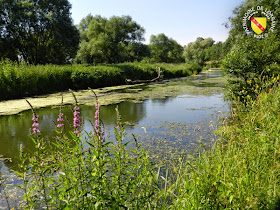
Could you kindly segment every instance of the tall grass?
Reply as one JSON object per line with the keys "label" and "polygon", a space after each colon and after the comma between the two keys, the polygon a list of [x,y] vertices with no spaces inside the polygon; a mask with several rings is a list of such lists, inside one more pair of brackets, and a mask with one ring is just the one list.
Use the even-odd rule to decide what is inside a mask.
{"label": "tall grass", "polygon": [[159,64],[131,63],[104,65],[99,65],[95,66],[87,65],[64,65],[60,66],[56,65],[36,65],[38,66],[31,65],[12,63],[8,61],[2,61],[0,64],[0,100],[4,100],[50,93],[71,89],[78,90],[76,89],[98,88],[108,86],[121,85],[125,84],[125,79],[128,78],[133,80],[140,79],[151,79],[157,76],[157,68],[161,67],[165,78],[170,78],[186,76],[198,73],[202,70],[199,66],[184,64],[167,64],[163,63]]}
{"label": "tall grass", "polygon": [[19,186],[24,196],[24,200],[19,207],[31,209],[128,209],[157,208],[157,203],[155,198],[156,184],[155,186],[156,175],[153,164],[149,160],[147,152],[140,147],[135,138],[135,146],[132,150],[127,148],[128,143],[123,142],[126,134],[117,111],[118,124],[115,128],[115,141],[109,141],[106,136],[102,128],[102,124],[100,118],[99,105],[97,102],[96,106],[95,117],[92,124],[92,132],[88,133],[84,133],[79,129],[81,125],[80,118],[80,108],[76,105],[73,109],[73,130],[68,138],[65,134],[64,129],[63,109],[58,114],[56,130],[57,132],[56,142],[52,145],[46,147],[47,142],[42,139],[40,135],[38,120],[39,117],[33,109],[33,129],[32,140],[35,145],[37,151],[33,154],[25,154],[21,153],[22,164],[20,164],[20,170],[16,172],[23,181],[23,184]]}
{"label": "tall grass", "polygon": [[179,177],[181,192],[175,197],[174,208],[185,209],[280,209],[280,203],[280,125],[280,87],[278,85],[267,92],[260,93],[257,100],[251,100],[250,104],[236,104],[231,114],[228,124],[220,128],[219,133],[223,136],[213,147],[210,151],[205,151],[199,154],[197,161],[192,162],[190,161],[185,164],[185,172]]}

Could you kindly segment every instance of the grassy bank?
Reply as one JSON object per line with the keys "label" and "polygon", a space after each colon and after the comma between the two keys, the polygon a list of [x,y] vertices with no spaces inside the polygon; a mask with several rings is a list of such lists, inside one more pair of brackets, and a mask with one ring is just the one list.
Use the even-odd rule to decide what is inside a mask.
{"label": "grassy bank", "polygon": [[279,123],[280,119],[280,87],[272,88],[269,93],[265,92],[260,94],[257,100],[252,102],[246,106],[237,104],[232,113],[231,118],[226,126],[224,126],[219,130],[223,138],[210,150],[200,154],[198,161],[194,162],[190,162],[186,165],[185,174],[180,180],[180,188],[183,192],[178,195],[175,206],[179,209],[197,209],[201,208],[206,209],[280,209],[280,154],[280,127]]}
{"label": "grassy bank", "polygon": [[157,77],[157,68],[160,66],[165,78],[171,78],[187,76],[201,72],[201,67],[195,65],[181,64],[167,64],[163,63],[157,64],[129,63],[106,65],[99,65],[95,66],[85,65],[66,65],[62,66],[54,65],[39,65],[35,66],[33,65],[17,64],[9,62],[0,62],[0,100],[5,100],[50,93],[71,89],[76,90],[81,89],[106,87],[109,86],[121,85],[125,84],[125,79],[128,78],[133,80],[140,79],[151,79]]}

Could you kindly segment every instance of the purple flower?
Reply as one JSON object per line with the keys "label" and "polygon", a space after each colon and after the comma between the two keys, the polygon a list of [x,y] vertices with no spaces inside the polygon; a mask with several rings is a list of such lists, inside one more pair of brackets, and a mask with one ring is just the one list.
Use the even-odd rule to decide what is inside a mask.
{"label": "purple flower", "polygon": [[39,128],[38,130],[39,126],[38,120],[39,116],[34,114],[33,113],[32,122],[33,120],[32,129],[35,134],[40,133],[40,132]]}
{"label": "purple flower", "polygon": [[[58,118],[57,117],[57,122],[63,122],[64,121],[63,117],[65,115],[60,111]],[[65,125],[63,123],[59,123],[58,125],[57,123],[57,128],[61,128]],[[62,132],[62,131],[61,130],[61,132]]]}
{"label": "purple flower", "polygon": [[80,108],[76,106],[73,110],[74,110],[73,127],[75,128],[74,131],[75,134],[79,134],[80,130],[78,129],[81,125],[80,116],[79,117],[80,112],[78,111]]}
{"label": "purple flower", "polygon": [[99,110],[97,109],[95,113],[95,118],[96,120],[99,116]]}
{"label": "purple flower", "polygon": [[98,138],[99,140],[103,140],[104,138],[104,134],[105,136],[104,132],[101,131],[100,120],[100,106],[98,101],[97,100],[95,107],[96,108],[95,115],[95,126],[94,130],[95,134]]}
{"label": "purple flower", "polygon": [[38,128],[39,127],[39,123],[34,122],[32,125],[32,127],[37,127]]}
{"label": "purple flower", "polygon": [[57,119],[57,122],[61,122],[64,121],[63,116],[65,115],[62,113],[60,113]]}
{"label": "purple flower", "polygon": [[62,123],[60,124],[59,125],[58,123],[57,128],[60,128],[64,126],[64,124]]}

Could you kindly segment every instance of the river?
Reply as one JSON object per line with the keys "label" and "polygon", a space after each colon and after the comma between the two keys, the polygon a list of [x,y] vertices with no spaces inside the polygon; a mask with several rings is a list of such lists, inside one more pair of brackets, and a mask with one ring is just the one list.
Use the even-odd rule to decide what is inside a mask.
{"label": "river", "polygon": [[[226,79],[222,74],[222,70],[209,70],[198,75],[184,78],[166,80],[160,83],[130,86],[127,88],[116,88],[99,90],[100,103],[105,105],[101,106],[101,117],[106,133],[112,136],[113,128],[116,124],[117,120],[115,109],[117,106],[123,122],[126,126],[127,135],[126,140],[128,141],[132,140],[131,133],[134,133],[141,144],[149,148],[153,148],[155,153],[158,146],[166,148],[170,151],[180,148],[183,152],[190,152],[200,142],[204,142],[208,143],[215,140],[216,136],[213,132],[221,121],[219,120],[226,116],[229,111],[229,106],[228,102],[224,100],[224,88],[226,83]],[[31,110],[27,110],[14,115],[0,116],[0,156],[2,160],[0,163],[0,172],[7,177],[12,177],[12,170],[17,169],[18,162],[17,159],[21,147],[26,152],[32,152],[34,149],[33,143],[28,136],[30,132],[32,114]],[[36,109],[39,119],[41,134],[45,141],[54,141],[55,131],[54,133],[55,124],[60,108],[58,106]],[[90,121],[94,121],[94,102],[92,99],[92,104],[80,105],[83,122],[83,129],[86,133],[91,131],[91,125]],[[72,105],[63,105],[63,112],[70,123],[73,118]],[[69,124],[65,128],[70,129]]]}

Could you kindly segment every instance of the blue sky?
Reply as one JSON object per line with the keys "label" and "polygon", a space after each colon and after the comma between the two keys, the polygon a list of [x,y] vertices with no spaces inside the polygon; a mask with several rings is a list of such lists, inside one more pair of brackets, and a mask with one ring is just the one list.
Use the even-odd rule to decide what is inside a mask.
{"label": "blue sky", "polygon": [[228,22],[228,19],[232,14],[233,9],[237,6],[241,4],[244,0],[143,0],[139,1],[123,0],[70,0],[72,7],[72,17],[75,24],[79,24],[82,19],[91,13],[93,16],[100,15],[103,17],[109,18],[115,15],[116,16],[130,15],[132,19],[145,28],[145,42],[148,43],[151,35],[156,35],[163,32],[165,35],[174,39],[182,45],[185,45],[196,40],[197,37],[202,37],[204,38],[211,37],[216,41],[225,41],[228,35],[228,30],[222,24]]}

